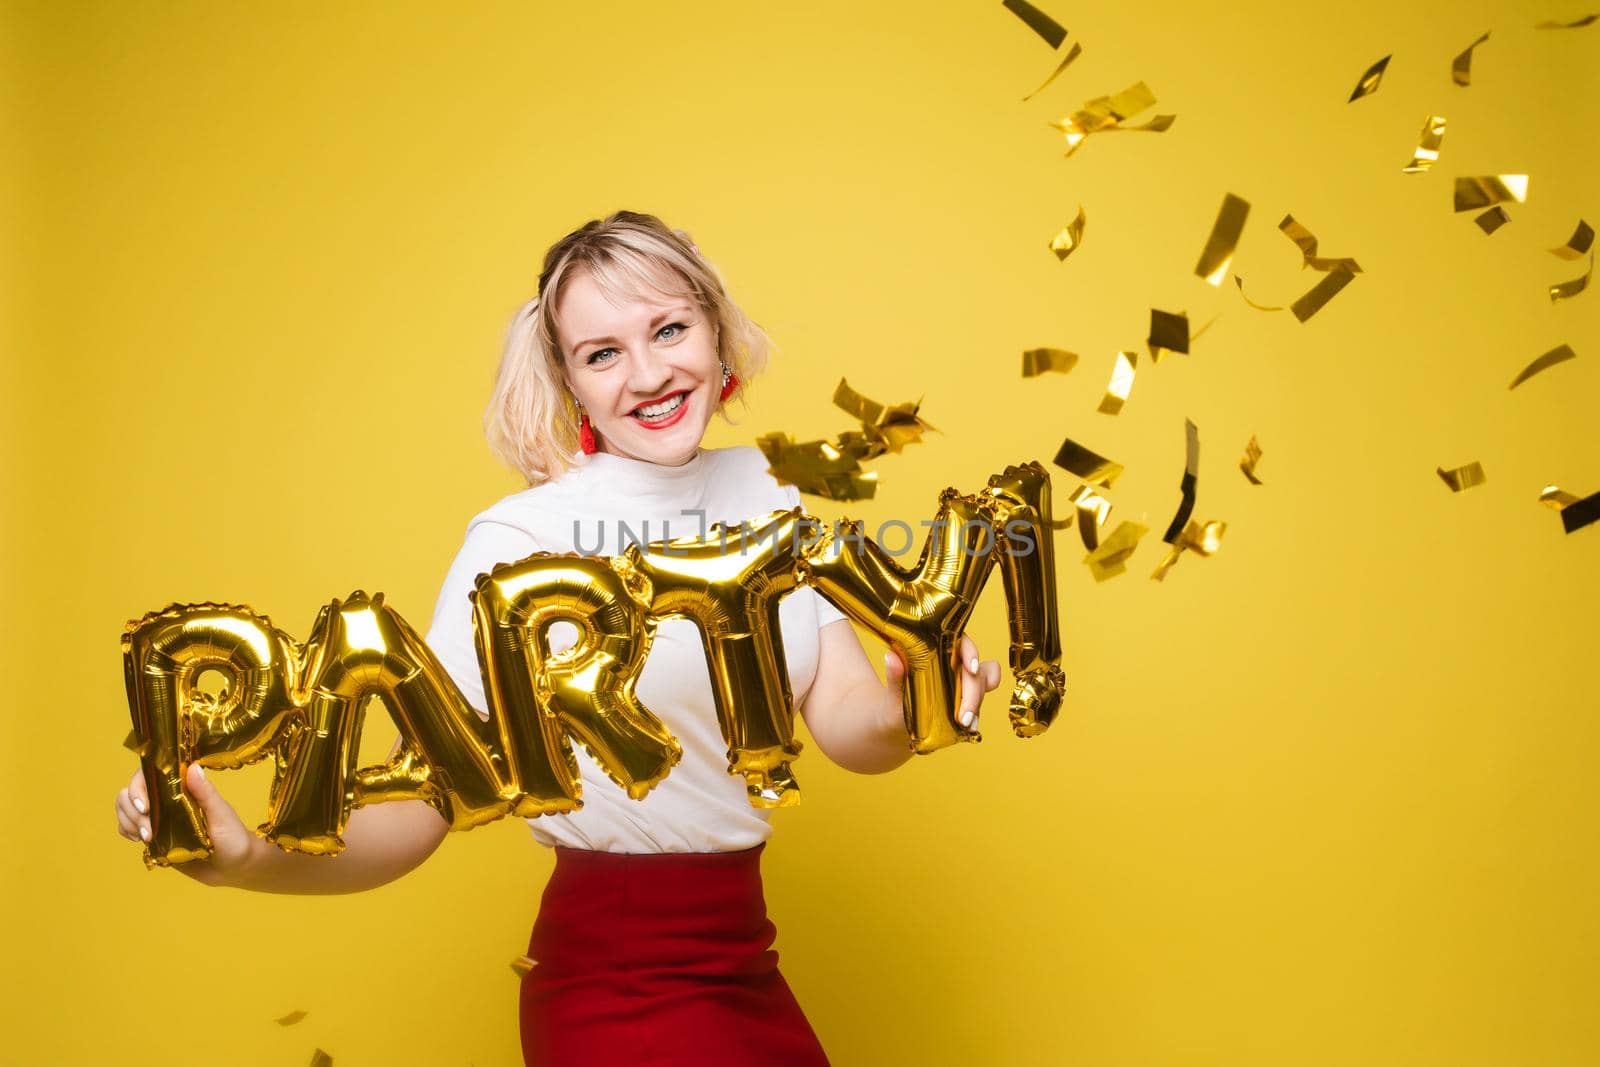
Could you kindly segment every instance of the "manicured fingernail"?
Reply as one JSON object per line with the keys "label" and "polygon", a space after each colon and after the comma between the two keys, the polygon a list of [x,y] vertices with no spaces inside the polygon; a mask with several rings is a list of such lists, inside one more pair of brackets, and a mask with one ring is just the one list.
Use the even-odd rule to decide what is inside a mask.
{"label": "manicured fingernail", "polygon": [[979,661],[977,657],[973,657],[969,659],[967,666],[970,673],[977,674],[979,666]]}
{"label": "manicured fingernail", "polygon": [[203,781],[206,779],[204,768],[195,764],[197,777]]}
{"label": "manicured fingernail", "polygon": [[146,809],[145,804],[142,798],[135,797],[133,800],[133,804],[140,813],[145,813]]}
{"label": "manicured fingernail", "polygon": [[974,716],[973,712],[969,711],[962,714],[962,725],[970,729],[972,726],[974,720]]}
{"label": "manicured fingernail", "polygon": [[149,827],[145,826],[140,826],[140,836],[145,842],[149,842],[151,837]]}

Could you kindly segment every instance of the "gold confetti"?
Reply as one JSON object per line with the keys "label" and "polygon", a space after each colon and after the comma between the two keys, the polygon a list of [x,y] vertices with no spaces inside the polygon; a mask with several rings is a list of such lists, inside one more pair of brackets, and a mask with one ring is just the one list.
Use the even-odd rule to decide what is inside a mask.
{"label": "gold confetti", "polygon": [[1068,145],[1067,157],[1072,156],[1091,134],[1124,131],[1163,132],[1170,128],[1176,115],[1159,115],[1139,126],[1122,126],[1122,122],[1154,105],[1157,98],[1144,82],[1140,81],[1114,96],[1102,96],[1089,101],[1068,117],[1048,124],[1064,134]]}
{"label": "gold confetti", "polygon": [[1562,344],[1541,355],[1528,364],[1513,380],[1508,388],[1513,390],[1529,379],[1551,367],[1576,358],[1576,354],[1569,344]]}
{"label": "gold confetti", "polygon": [[1600,19],[1600,14],[1591,14],[1568,23],[1563,23],[1556,21],[1545,21],[1536,25],[1535,29],[1570,29],[1586,27]]}
{"label": "gold confetti", "polygon": [[1568,299],[1579,294],[1587,287],[1594,268],[1594,252],[1591,250],[1589,267],[1584,274],[1577,278],[1549,287],[1549,293],[1552,303],[1562,299]]}
{"label": "gold confetti", "polygon": [[787,433],[775,432],[759,436],[755,442],[769,461],[769,470],[781,483],[797,485],[801,492],[841,501],[871,499],[875,494],[877,473],[862,471],[860,463],[920,441],[923,431],[938,431],[918,415],[919,402],[885,406],[859,394],[842,378],[833,397],[835,404],[861,421],[861,429],[843,432],[833,439],[796,443]]}
{"label": "gold confetti", "polygon": [[299,1022],[306,1017],[308,1013],[303,1010],[296,1010],[275,1020],[280,1026],[289,1026]]}
{"label": "gold confetti", "polygon": [[1154,580],[1163,581],[1166,574],[1186,550],[1204,558],[1214,555],[1219,548],[1227,526],[1226,522],[1212,519],[1203,525],[1191,519],[1177,540],[1171,544],[1167,554],[1150,577]]}
{"label": "gold confetti", "polygon": [[1490,34],[1486,31],[1452,61],[1452,77],[1456,85],[1464,87],[1470,85],[1471,71],[1471,64],[1474,50],[1489,39]]}
{"label": "gold confetti", "polygon": [[1576,501],[1562,508],[1560,514],[1565,532],[1569,534],[1577,530],[1600,521],[1600,491],[1587,497]]}
{"label": "gold confetti", "polygon": [[1312,289],[1295,301],[1290,307],[1291,312],[1301,324],[1307,321],[1354,279],[1355,275],[1348,267],[1340,266],[1330,272]]}
{"label": "gold confetti", "polygon": [[1237,247],[1249,210],[1249,203],[1229,192],[1225,196],[1194,272],[1212,286],[1218,287],[1226,276]]}
{"label": "gold confetti", "polygon": [[1187,313],[1174,314],[1151,308],[1149,335],[1147,339],[1147,347],[1153,362],[1158,363],[1164,353],[1188,354],[1191,340]]}
{"label": "gold confetti", "polygon": [[1502,205],[1497,205],[1486,210],[1474,218],[1475,224],[1487,235],[1491,235],[1511,220],[1509,215]]}
{"label": "gold confetti", "polygon": [[1596,232],[1581,218],[1572,236],[1565,245],[1549,250],[1551,254],[1565,260],[1578,260],[1591,249]]}
{"label": "gold confetti", "polygon": [[1558,512],[1578,501],[1576,495],[1565,491],[1554,485],[1544,487],[1538,501]]}
{"label": "gold confetti", "polygon": [[536,964],[536,961],[526,955],[522,955],[514,959],[510,964],[511,969],[520,977],[524,976],[530,972]]}
{"label": "gold confetti", "polygon": [[1073,46],[1051,75],[1036,89],[1023,98],[1023,102],[1027,102],[1050,84],[1076,59],[1082,54],[1081,44],[1074,42]]}
{"label": "gold confetti", "polygon": [[1055,49],[1059,48],[1069,32],[1048,15],[1024,0],[1003,0],[1003,6],[1014,13],[1030,28]]}
{"label": "gold confetti", "polygon": [[1528,175],[1508,174],[1473,177],[1459,177],[1455,179],[1454,192],[1454,211],[1458,213],[1469,210],[1476,210],[1506,201],[1525,202],[1528,182]]}
{"label": "gold confetti", "polygon": [[1099,545],[1099,536],[1112,508],[1112,503],[1089,485],[1081,485],[1068,497],[1078,522],[1080,537],[1087,551],[1093,552]]}
{"label": "gold confetti", "polygon": [[1121,351],[1117,355],[1109,384],[1097,410],[1102,413],[1114,415],[1118,414],[1124,405],[1134,383],[1136,368],[1137,353],[1133,351]]}
{"label": "gold confetti", "polygon": [[1419,137],[1419,143],[1410,162],[1403,169],[1402,173],[1426,173],[1438,159],[1440,146],[1445,132],[1446,120],[1444,116],[1432,115],[1426,119]]}
{"label": "gold confetti", "polygon": [[1371,66],[1365,73],[1352,92],[1347,102],[1352,102],[1376,92],[1379,87],[1386,68],[1393,54],[1382,58]]}
{"label": "gold confetti", "polygon": [[145,754],[149,743],[148,740],[142,742],[138,739],[136,730],[131,728],[123,743],[123,747],[138,756],[143,757]]}
{"label": "gold confetti", "polygon": [[1085,556],[1084,560],[1096,582],[1102,582],[1125,571],[1126,563],[1137,547],[1139,541],[1148,530],[1144,525],[1124,520],[1097,548]]}
{"label": "gold confetti", "polygon": [[1105,458],[1067,438],[1060,447],[1053,461],[1058,466],[1077,476],[1084,481],[1107,489],[1111,488],[1116,480],[1124,471],[1123,465]]}
{"label": "gold confetti", "polygon": [[[1210,329],[1220,317],[1220,313],[1206,322],[1200,329],[1192,332],[1189,338],[1191,345]],[[1183,317],[1187,318],[1187,313],[1185,312]]]}
{"label": "gold confetti", "polygon": [[1482,484],[1486,481],[1486,476],[1480,463],[1475,461],[1464,466],[1448,470],[1441,467],[1437,469],[1438,475],[1453,492],[1460,492]]}
{"label": "gold confetti", "polygon": [[319,1048],[314,1051],[314,1054],[311,1060],[310,1067],[331,1067],[334,1061],[330,1054],[329,1054]]}
{"label": "gold confetti", "polygon": [[1186,447],[1186,462],[1180,486],[1182,498],[1178,509],[1163,537],[1163,541],[1170,544],[1176,541],[1190,519],[1196,500],[1199,452],[1198,429],[1192,420],[1185,419]]}
{"label": "gold confetti", "polygon": [[1079,360],[1079,355],[1066,350],[1050,348],[1038,348],[1024,351],[1022,355],[1022,377],[1026,378],[1035,377],[1046,372],[1067,373],[1073,369]]}
{"label": "gold confetti", "polygon": [[1057,256],[1058,262],[1064,260],[1075,251],[1081,244],[1086,223],[1086,213],[1082,206],[1072,222],[1051,240],[1049,247]]}
{"label": "gold confetti", "polygon": [[1254,435],[1252,435],[1245,449],[1245,453],[1239,465],[1246,478],[1254,485],[1260,485],[1264,484],[1256,475],[1255,470],[1262,456],[1262,452]]}
{"label": "gold confetti", "polygon": [[1270,306],[1259,304],[1251,300],[1244,291],[1243,286],[1242,277],[1238,275],[1234,276],[1239,291],[1242,298],[1248,306],[1259,311],[1272,312],[1286,310],[1284,306]]}
{"label": "gold confetti", "polygon": [[1300,223],[1289,213],[1279,223],[1278,229],[1302,252],[1302,269],[1307,267],[1319,271],[1331,271],[1343,267],[1355,273],[1361,273],[1360,265],[1353,258],[1343,257],[1321,257],[1317,255],[1319,244],[1318,240],[1304,225]]}

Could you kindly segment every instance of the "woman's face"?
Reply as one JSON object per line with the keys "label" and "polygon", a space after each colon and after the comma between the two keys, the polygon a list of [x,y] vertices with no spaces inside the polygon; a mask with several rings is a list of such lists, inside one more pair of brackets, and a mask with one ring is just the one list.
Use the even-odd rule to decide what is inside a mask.
{"label": "woman's face", "polygon": [[555,316],[567,383],[591,421],[601,451],[667,466],[681,465],[694,456],[719,399],[722,383],[715,325],[689,297],[677,298],[649,289],[644,300],[619,307],[612,305],[587,272],[577,271],[566,286]]}

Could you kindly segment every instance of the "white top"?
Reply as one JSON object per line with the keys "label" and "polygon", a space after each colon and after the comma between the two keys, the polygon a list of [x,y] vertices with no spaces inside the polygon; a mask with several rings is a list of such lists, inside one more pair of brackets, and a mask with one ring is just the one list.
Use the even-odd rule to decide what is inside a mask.
{"label": "white top", "polygon": [[[754,447],[700,449],[688,463],[673,468],[599,452],[588,456],[561,477],[504,498],[471,519],[462,546],[445,578],[426,641],[472,706],[489,718],[474,642],[470,594],[478,575],[540,551],[619,555],[626,543],[701,536],[701,510],[706,524],[752,519],[801,504],[797,488],[776,481],[763,454]],[[730,774],[701,636],[692,620],[662,618],[635,689],[638,700],[661,720],[685,750],[681,761],[641,800],[630,799],[577,743],[572,746],[581,775],[581,810],[527,819],[534,837],[543,844],[621,853],[710,852],[750,849],[770,836],[769,810],[751,806],[743,777]],[[779,606],[782,639],[797,714],[814,681],[821,627],[846,618],[814,590],[803,587],[786,594]],[[576,628],[564,623],[552,628],[552,644],[559,648],[575,640]],[[796,777],[803,785],[806,765],[821,757],[811,744],[795,764]],[[563,642],[557,637],[563,627],[571,634]]]}

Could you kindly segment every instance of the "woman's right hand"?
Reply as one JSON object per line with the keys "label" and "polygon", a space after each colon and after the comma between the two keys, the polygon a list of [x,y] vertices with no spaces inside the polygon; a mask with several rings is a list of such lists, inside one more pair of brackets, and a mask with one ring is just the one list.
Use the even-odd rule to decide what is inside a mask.
{"label": "woman's right hand", "polygon": [[[250,862],[264,842],[244,824],[236,812],[204,774],[203,768],[197,763],[191,763],[187,770],[186,790],[204,812],[212,847],[212,854],[204,859],[172,864],[173,868],[206,885],[224,886],[231,884],[234,875]],[[115,800],[119,834],[141,844],[149,841],[151,834],[148,795],[142,769],[135,772],[128,786],[119,791]]]}

